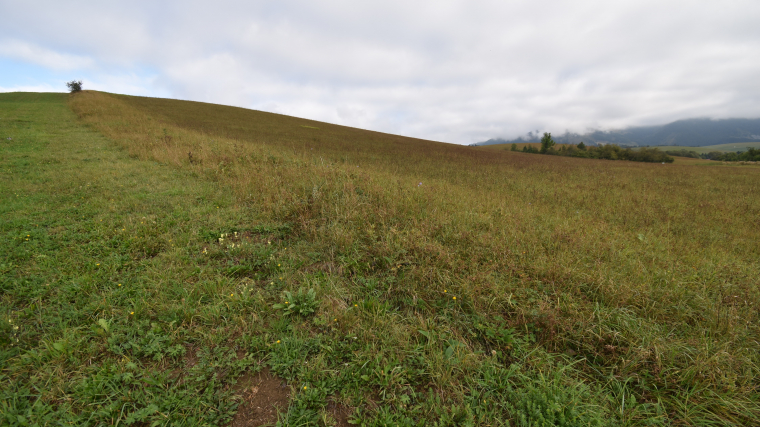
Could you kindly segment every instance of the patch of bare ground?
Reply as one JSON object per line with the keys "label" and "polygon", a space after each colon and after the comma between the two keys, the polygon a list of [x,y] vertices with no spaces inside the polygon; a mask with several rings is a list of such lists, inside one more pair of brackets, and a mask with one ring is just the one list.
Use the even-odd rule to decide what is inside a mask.
{"label": "patch of bare ground", "polygon": [[277,420],[278,412],[286,410],[288,405],[290,389],[283,380],[273,375],[267,368],[255,374],[245,374],[239,378],[236,387],[237,394],[242,398],[236,414],[229,427],[253,427],[274,425]]}
{"label": "patch of bare ground", "polygon": [[334,427],[350,427],[351,425],[348,421],[349,417],[353,411],[348,406],[330,401],[327,406],[326,410],[330,415],[335,422]]}

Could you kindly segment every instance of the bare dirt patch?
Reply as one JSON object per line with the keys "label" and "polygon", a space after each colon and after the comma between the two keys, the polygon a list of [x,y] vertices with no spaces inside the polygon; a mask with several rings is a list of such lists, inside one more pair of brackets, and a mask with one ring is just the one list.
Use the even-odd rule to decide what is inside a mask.
{"label": "bare dirt patch", "polygon": [[229,427],[253,427],[273,425],[277,422],[278,412],[286,410],[288,405],[290,389],[284,381],[270,373],[267,368],[255,374],[246,374],[240,377],[236,386],[237,392],[242,398],[238,410]]}
{"label": "bare dirt patch", "polygon": [[329,402],[326,408],[326,410],[336,422],[335,427],[350,427],[348,420],[353,411],[347,406],[333,402]]}

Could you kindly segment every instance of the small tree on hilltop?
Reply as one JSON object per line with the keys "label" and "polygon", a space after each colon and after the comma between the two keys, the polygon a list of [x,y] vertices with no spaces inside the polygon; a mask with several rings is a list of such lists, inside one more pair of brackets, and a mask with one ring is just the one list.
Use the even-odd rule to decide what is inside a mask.
{"label": "small tree on hilltop", "polygon": [[79,81],[73,80],[71,81],[66,83],[66,84],[69,89],[70,93],[80,92],[82,89],[82,84],[83,84],[81,80]]}
{"label": "small tree on hilltop", "polygon": [[586,150],[586,147],[583,141],[581,141],[577,146],[578,149],[581,150]]}
{"label": "small tree on hilltop", "polygon": [[541,145],[540,154],[544,154],[548,152],[548,150],[552,149],[555,144],[555,142],[551,137],[551,133],[545,132],[541,140]]}

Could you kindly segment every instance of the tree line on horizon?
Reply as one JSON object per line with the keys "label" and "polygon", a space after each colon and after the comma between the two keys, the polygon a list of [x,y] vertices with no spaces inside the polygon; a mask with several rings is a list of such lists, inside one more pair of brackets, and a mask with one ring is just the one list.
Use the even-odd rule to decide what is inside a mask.
{"label": "tree line on horizon", "polygon": [[[555,149],[556,142],[552,138],[550,132],[545,132],[541,140],[541,145],[540,149],[532,146],[523,146],[522,152],[529,153],[555,155],[584,158],[615,160],[623,160],[643,162],[649,162],[672,163],[674,158],[656,148],[647,148],[643,147],[638,150],[633,150],[629,148],[623,148],[614,144],[607,144],[599,146],[586,146],[582,141],[576,145],[569,144],[560,146],[559,149]],[[518,151],[516,142],[511,145],[511,151]]]}
{"label": "tree line on horizon", "polygon": [[[664,125],[646,126],[636,126],[623,129],[603,130],[590,130],[584,133],[572,133],[568,131],[553,137],[558,144],[578,144],[581,140],[587,145],[599,145],[603,143],[615,144],[624,147],[628,146],[635,147],[645,146],[649,147],[660,146],[687,146],[697,147],[740,142],[760,141],[760,118],[748,119],[739,118],[723,119],[696,118],[679,120]],[[539,143],[542,133],[536,130],[514,139],[496,138],[474,144],[476,145]]]}
{"label": "tree line on horizon", "polygon": [[693,158],[697,158],[721,161],[760,161],[760,149],[750,147],[747,151],[731,152],[712,151],[707,153],[698,153],[695,151],[683,149],[679,150],[671,150],[664,152],[669,155],[674,156]]}

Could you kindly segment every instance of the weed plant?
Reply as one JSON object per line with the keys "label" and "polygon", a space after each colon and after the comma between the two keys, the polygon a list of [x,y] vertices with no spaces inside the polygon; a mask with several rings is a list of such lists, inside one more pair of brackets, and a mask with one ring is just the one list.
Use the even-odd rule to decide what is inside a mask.
{"label": "weed plant", "polygon": [[238,407],[235,386],[238,376],[267,368],[291,386],[291,400],[277,425],[335,425],[334,403],[351,409],[350,423],[367,426],[478,425],[543,426],[644,425],[753,425],[760,419],[758,325],[758,238],[760,169],[755,167],[708,167],[617,162],[478,150],[224,106],[87,92],[74,94],[0,94],[0,129],[13,139],[0,142],[2,193],[2,296],[1,413],[5,424],[32,425],[63,421],[74,424],[227,425]]}

